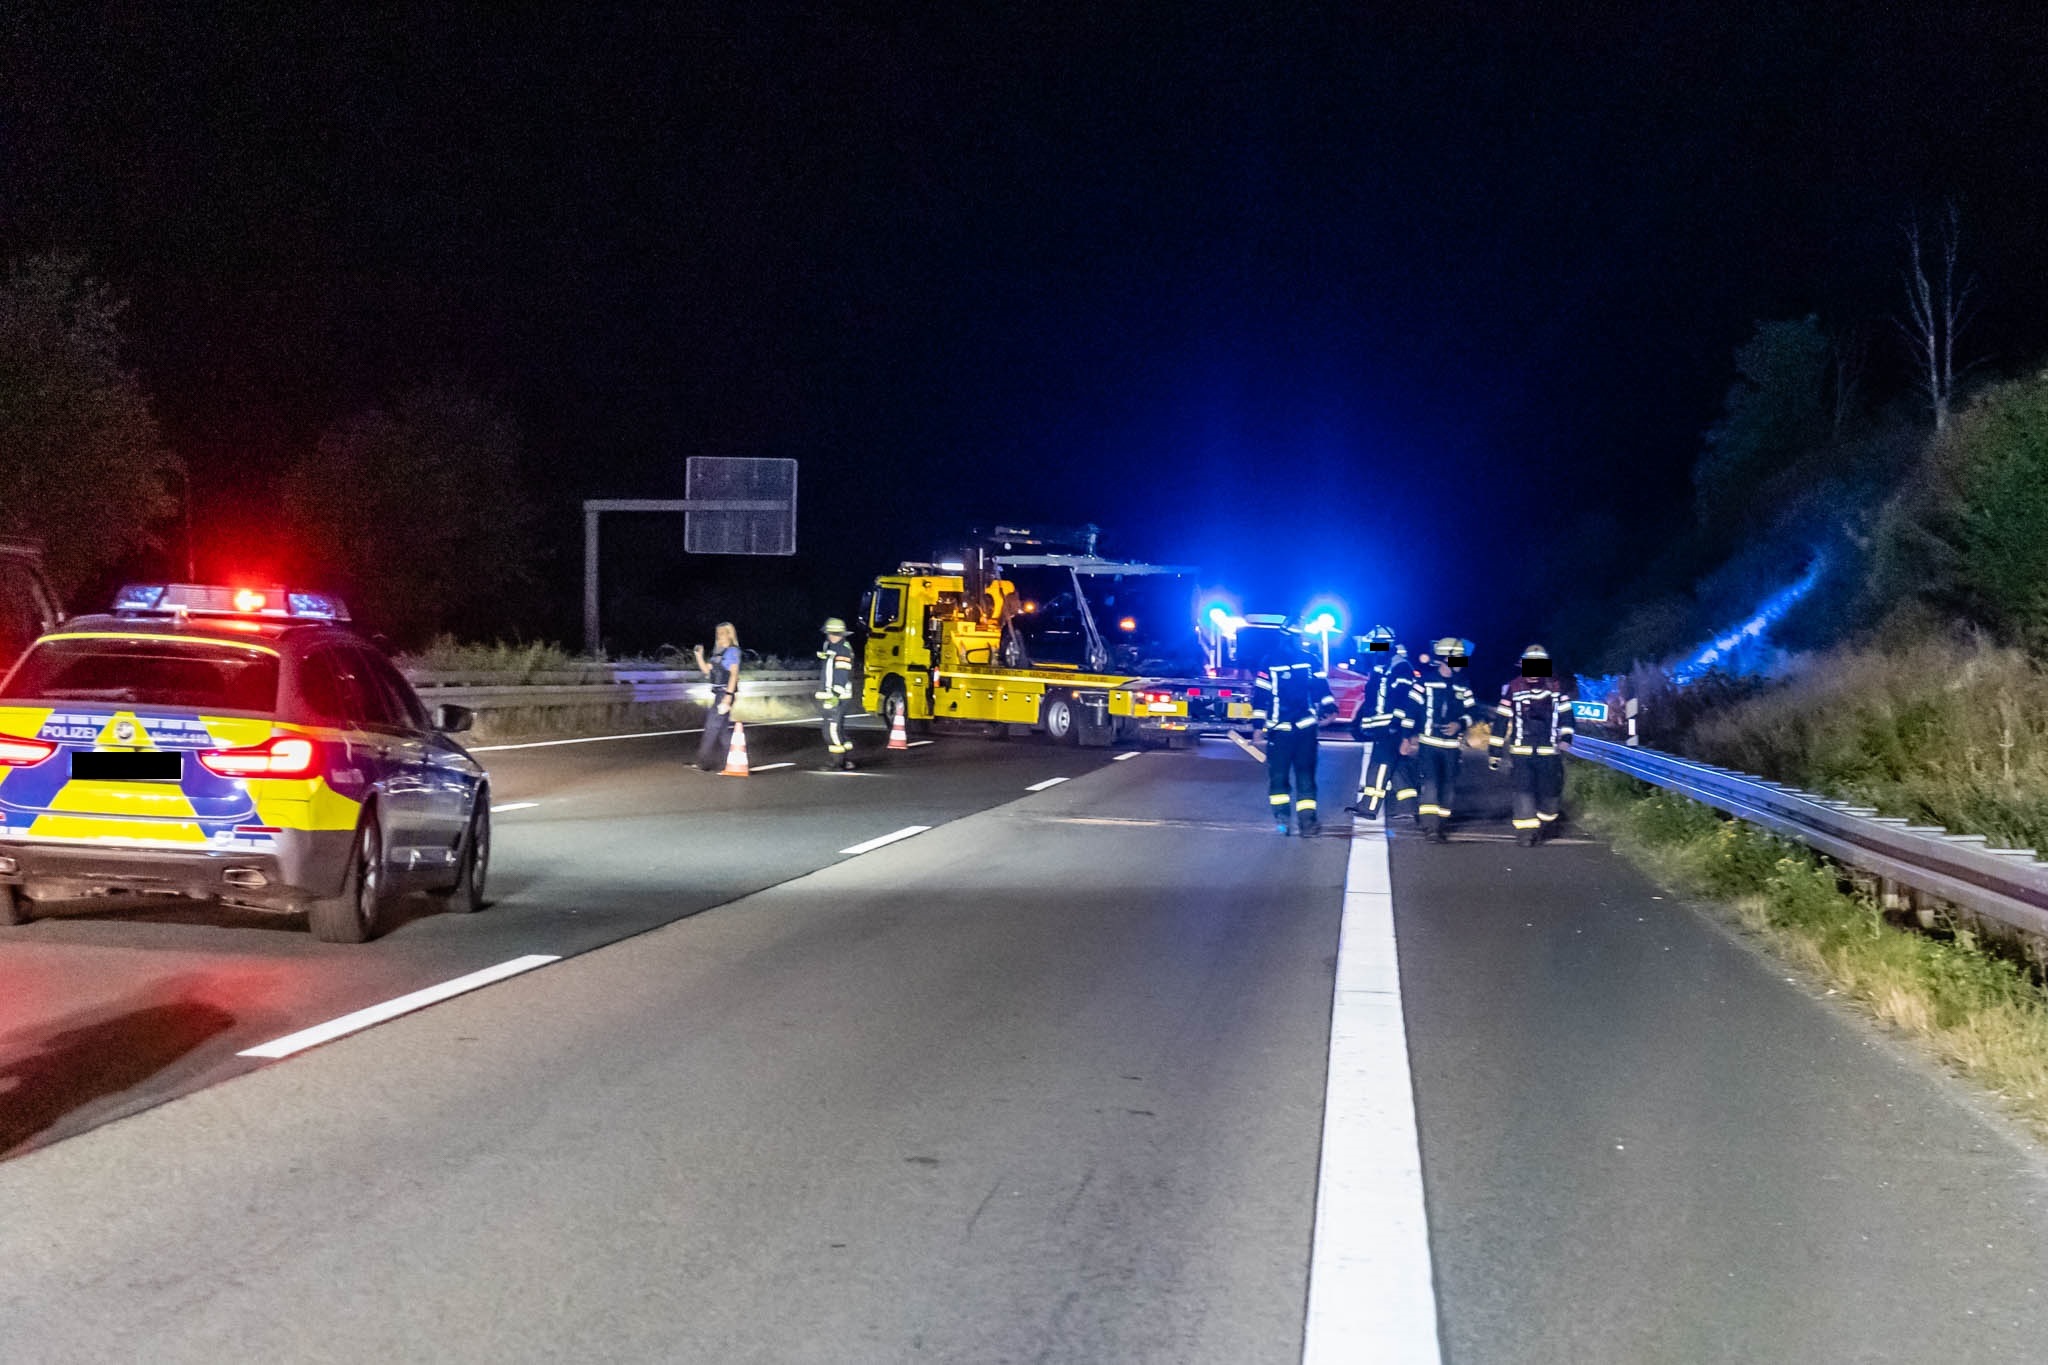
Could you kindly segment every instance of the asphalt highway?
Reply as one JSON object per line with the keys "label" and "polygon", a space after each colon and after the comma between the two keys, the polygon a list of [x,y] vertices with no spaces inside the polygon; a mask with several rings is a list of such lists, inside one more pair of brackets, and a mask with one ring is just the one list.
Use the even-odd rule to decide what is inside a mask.
{"label": "asphalt highway", "polygon": [[572,955],[702,911],[831,863],[840,849],[915,824],[935,825],[1016,797],[1030,784],[1091,771],[1110,755],[1031,742],[948,738],[891,755],[871,718],[855,727],[862,767],[853,774],[817,773],[823,755],[814,724],[748,726],[755,775],[744,780],[701,773],[693,766],[696,734],[479,749],[492,775],[496,835],[489,908],[478,916],[437,915],[428,897],[401,902],[392,931],[366,945],[329,945],[312,940],[302,919],[164,898],[93,901],[39,907],[37,921],[0,937],[0,1082],[0,1155],[54,1141],[259,1065],[236,1053],[314,1024],[525,954]]}
{"label": "asphalt highway", "polygon": [[[2037,1286],[2048,1249],[2048,1175],[2040,1154],[1966,1091],[1587,840],[1522,851],[1506,841],[1498,790],[1477,772],[1448,847],[1340,827],[1320,841],[1281,840],[1265,828],[1259,766],[1227,744],[1126,759],[1035,744],[945,740],[853,778],[782,769],[739,783],[677,772],[686,738],[494,753],[501,817],[499,904],[474,917],[420,917],[364,950],[230,921],[92,913],[36,925],[1,949],[13,982],[34,962],[57,963],[53,995],[104,965],[229,1017],[150,1074],[63,1113],[0,1169],[0,1359],[32,1361],[1299,1361],[1563,1362],[2037,1360],[2048,1320]],[[567,958],[273,1064],[234,1058],[239,1046],[449,975],[534,952]],[[1346,1306],[1434,1280],[1421,1337],[1324,1339],[1308,1304]],[[1398,1207],[1400,1163],[1357,1164],[1346,1122],[1418,1148],[1428,1236],[1410,1244],[1355,1217]],[[1328,1068],[1387,1018],[1374,1061],[1406,1053],[1392,1093],[1338,1087]],[[1359,879],[1374,868],[1391,893],[1391,938],[1374,941]],[[46,1071],[115,1064],[43,1033]],[[170,1034],[187,1009],[124,1025],[129,1051]],[[1355,749],[1325,751],[1325,801],[1355,780]],[[7,995],[29,1030],[93,1027]],[[0,1112],[15,1113],[26,1073],[0,1061]],[[1399,964],[1390,1014],[1361,966]],[[1326,1237],[1364,1231],[1360,1258],[1325,1257]],[[841,854],[913,824],[929,831]]]}

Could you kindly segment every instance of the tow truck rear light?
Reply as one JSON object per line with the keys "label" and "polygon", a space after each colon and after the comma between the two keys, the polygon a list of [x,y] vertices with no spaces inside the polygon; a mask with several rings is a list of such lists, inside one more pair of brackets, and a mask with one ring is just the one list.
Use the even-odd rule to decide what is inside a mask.
{"label": "tow truck rear light", "polygon": [[13,736],[0,736],[0,767],[27,767],[36,765],[50,758],[57,748],[55,743],[34,738]]}
{"label": "tow truck rear light", "polygon": [[279,736],[259,746],[225,750],[205,751],[196,756],[208,771],[222,777],[263,777],[296,778],[311,776],[317,768],[318,747],[313,740],[295,736]]}

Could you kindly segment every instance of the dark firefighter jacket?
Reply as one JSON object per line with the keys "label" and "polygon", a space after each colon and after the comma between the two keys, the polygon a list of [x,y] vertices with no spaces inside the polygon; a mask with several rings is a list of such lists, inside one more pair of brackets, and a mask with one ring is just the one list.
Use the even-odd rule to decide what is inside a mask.
{"label": "dark firefighter jacket", "polygon": [[1392,659],[1370,668],[1360,706],[1358,726],[1366,740],[1404,738],[1413,735],[1417,725],[1415,709],[1412,703],[1412,689],[1421,679],[1414,665],[1405,659]]}
{"label": "dark firefighter jacket", "polygon": [[1265,706],[1266,728],[1270,731],[1314,730],[1324,717],[1336,709],[1325,675],[1315,662],[1305,658],[1298,662],[1270,665],[1256,676],[1255,687],[1265,694],[1261,699]]}
{"label": "dark firefighter jacket", "polygon": [[1504,685],[1490,742],[1493,756],[1555,755],[1559,741],[1573,736],[1572,702],[1555,679],[1519,677]]}
{"label": "dark firefighter jacket", "polygon": [[828,642],[818,654],[822,662],[821,688],[817,695],[819,700],[833,699],[844,700],[852,697],[853,649],[848,641],[842,640],[835,643]]}
{"label": "dark firefighter jacket", "polygon": [[1476,698],[1470,688],[1459,678],[1444,678],[1432,671],[1414,682],[1409,701],[1415,716],[1418,738],[1423,745],[1451,749],[1459,748],[1464,733],[1476,719]]}

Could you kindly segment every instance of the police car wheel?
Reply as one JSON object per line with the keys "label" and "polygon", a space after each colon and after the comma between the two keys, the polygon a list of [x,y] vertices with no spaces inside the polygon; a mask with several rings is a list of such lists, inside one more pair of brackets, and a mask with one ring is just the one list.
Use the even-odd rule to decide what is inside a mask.
{"label": "police car wheel", "polygon": [[0,926],[17,926],[27,924],[30,919],[27,898],[22,895],[19,888],[11,885],[0,885]]}
{"label": "police car wheel", "polygon": [[324,942],[362,943],[375,936],[389,902],[388,877],[384,864],[379,826],[373,810],[365,814],[355,841],[351,865],[339,895],[314,900],[308,905],[309,926],[314,937]]}
{"label": "police car wheel", "polygon": [[473,913],[484,908],[491,842],[489,797],[487,791],[480,791],[458,854],[458,881],[445,895],[446,908],[457,913]]}
{"label": "police car wheel", "polygon": [[1042,722],[1046,733],[1056,744],[1074,744],[1078,737],[1078,715],[1072,698],[1062,694],[1053,694],[1047,697],[1043,705]]}

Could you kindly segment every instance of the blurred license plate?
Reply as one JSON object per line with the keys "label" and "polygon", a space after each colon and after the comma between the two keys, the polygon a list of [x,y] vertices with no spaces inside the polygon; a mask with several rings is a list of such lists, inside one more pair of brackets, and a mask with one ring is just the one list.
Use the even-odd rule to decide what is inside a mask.
{"label": "blurred license plate", "polygon": [[142,781],[178,782],[182,779],[182,754],[173,751],[74,751],[71,760],[71,778],[83,780]]}

